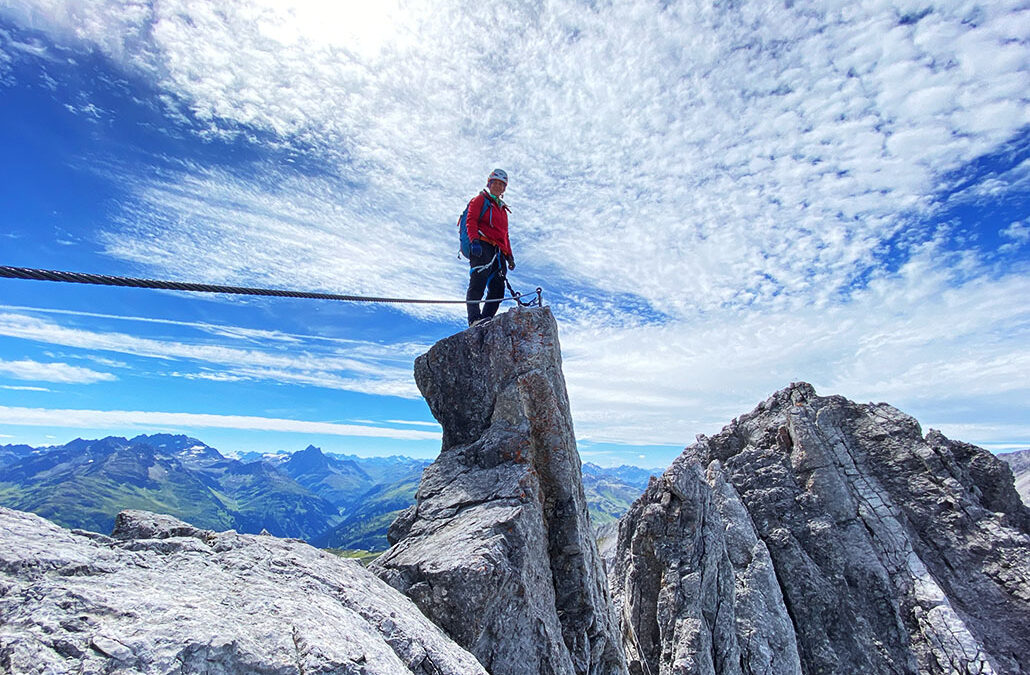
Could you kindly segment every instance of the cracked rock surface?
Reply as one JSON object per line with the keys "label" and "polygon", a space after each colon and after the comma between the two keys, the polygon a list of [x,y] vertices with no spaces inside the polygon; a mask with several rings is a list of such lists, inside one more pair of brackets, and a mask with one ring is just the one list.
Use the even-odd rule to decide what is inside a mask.
{"label": "cracked rock surface", "polygon": [[298,673],[460,675],[486,673],[473,657],[450,640],[404,597],[351,560],[341,559],[295,540],[200,530],[171,517],[133,510],[120,513],[112,536],[66,530],[32,514],[0,508],[0,673],[41,673],[193,673],[294,675]]}
{"label": "cracked rock surface", "polygon": [[390,529],[391,547],[370,568],[410,598],[457,642],[473,653],[492,675],[606,675],[626,672],[618,631],[610,609],[606,578],[589,519],[561,362],[556,323],[549,309],[512,309],[489,322],[441,341],[415,363],[415,380],[444,431],[441,456],[425,472],[414,504]]}
{"label": "cracked rock surface", "polygon": [[916,420],[885,404],[858,405],[839,396],[819,397],[811,386],[801,382],[779,392],[712,438],[701,438],[656,479],[621,522],[612,586],[626,644],[631,674],[844,674],[1030,673],[1030,511],[1020,502],[1009,467],[985,450],[949,439],[932,430],[924,436]]}

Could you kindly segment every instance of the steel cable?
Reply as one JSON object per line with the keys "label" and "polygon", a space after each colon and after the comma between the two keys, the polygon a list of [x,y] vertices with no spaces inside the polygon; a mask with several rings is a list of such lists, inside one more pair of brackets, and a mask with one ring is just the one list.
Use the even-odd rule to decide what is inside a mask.
{"label": "steel cable", "polygon": [[[414,304],[479,304],[485,301],[419,299],[374,297],[272,289],[214,285],[94,274],[7,266],[0,266],[0,277],[21,279],[141,288],[196,292],[315,299],[354,302]],[[536,291],[536,299],[526,302],[521,299],[522,295],[512,291],[512,297],[503,297],[495,302],[515,301],[522,306],[540,306],[542,302],[542,289],[538,287]]]}

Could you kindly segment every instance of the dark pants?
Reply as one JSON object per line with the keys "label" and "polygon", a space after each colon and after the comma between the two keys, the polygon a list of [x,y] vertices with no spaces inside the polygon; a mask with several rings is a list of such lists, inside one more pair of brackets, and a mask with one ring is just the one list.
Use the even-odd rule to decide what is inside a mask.
{"label": "dark pants", "polygon": [[468,304],[467,309],[469,325],[481,318],[489,318],[494,316],[499,308],[500,300],[504,295],[506,266],[504,255],[500,253],[495,246],[481,241],[482,251],[481,256],[473,256],[470,260],[470,278],[466,299],[470,301],[478,301],[482,299],[485,288],[486,292],[486,301],[480,309],[480,304]]}

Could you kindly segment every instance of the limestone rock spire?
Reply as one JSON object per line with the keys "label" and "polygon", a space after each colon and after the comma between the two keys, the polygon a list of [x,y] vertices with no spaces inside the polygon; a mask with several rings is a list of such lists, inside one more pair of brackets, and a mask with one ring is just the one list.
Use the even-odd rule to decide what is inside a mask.
{"label": "limestone rock spire", "polygon": [[557,675],[605,675],[626,673],[618,631],[610,609],[606,578],[588,515],[561,360],[556,323],[549,309],[514,309],[486,323],[443,340],[415,361],[415,380],[444,431],[440,457],[425,471],[414,505],[396,521],[389,535],[394,545],[371,566],[379,576],[414,600],[422,611],[469,651],[494,675],[549,673]]}

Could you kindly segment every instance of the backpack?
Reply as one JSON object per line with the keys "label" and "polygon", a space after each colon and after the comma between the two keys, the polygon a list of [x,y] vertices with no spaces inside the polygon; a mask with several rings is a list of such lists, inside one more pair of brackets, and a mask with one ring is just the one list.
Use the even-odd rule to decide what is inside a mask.
{"label": "backpack", "polygon": [[[471,243],[468,236],[467,226],[468,210],[471,203],[475,198],[473,198],[465,208],[458,220],[457,225],[458,229],[460,254],[467,259],[471,260],[471,253],[470,249]],[[479,215],[480,221],[493,203],[489,197],[484,197],[483,206]]]}

